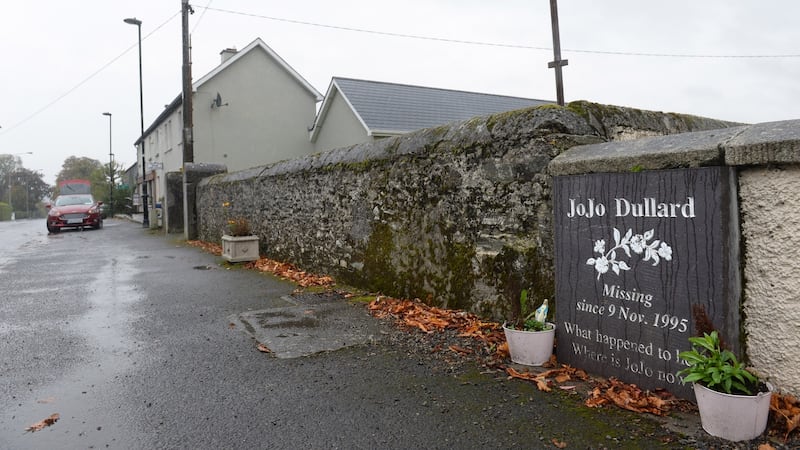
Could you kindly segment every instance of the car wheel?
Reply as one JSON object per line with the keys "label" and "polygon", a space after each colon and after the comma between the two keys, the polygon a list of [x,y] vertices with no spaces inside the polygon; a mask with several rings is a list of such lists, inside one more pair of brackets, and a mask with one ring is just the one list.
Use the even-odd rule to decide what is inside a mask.
{"label": "car wheel", "polygon": [[95,227],[94,225],[94,229],[102,229],[103,227],[103,221],[101,218],[98,222],[98,223]]}
{"label": "car wheel", "polygon": [[52,233],[56,233],[60,230],[58,228],[47,225],[47,228],[48,232]]}

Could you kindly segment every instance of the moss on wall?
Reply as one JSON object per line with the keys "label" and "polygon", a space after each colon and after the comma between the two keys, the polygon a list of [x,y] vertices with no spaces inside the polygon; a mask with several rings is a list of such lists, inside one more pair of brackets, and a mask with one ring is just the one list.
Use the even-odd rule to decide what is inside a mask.
{"label": "moss on wall", "polygon": [[384,223],[377,222],[372,224],[372,231],[364,251],[363,264],[364,264],[360,279],[355,279],[360,285],[368,286],[372,289],[390,295],[397,295],[398,278],[395,267],[392,263],[392,258],[395,248],[393,233],[390,226]]}
{"label": "moss on wall", "polygon": [[[540,304],[545,299],[553,300],[555,288],[552,270],[548,270],[551,263],[550,259],[540,254],[540,248],[522,242],[521,244],[504,246],[496,256],[486,258],[483,262],[481,270],[484,279],[497,288],[502,297],[506,320],[513,320],[521,315],[520,294],[523,289],[528,289],[528,299],[531,304]],[[551,315],[555,311],[551,308]]]}

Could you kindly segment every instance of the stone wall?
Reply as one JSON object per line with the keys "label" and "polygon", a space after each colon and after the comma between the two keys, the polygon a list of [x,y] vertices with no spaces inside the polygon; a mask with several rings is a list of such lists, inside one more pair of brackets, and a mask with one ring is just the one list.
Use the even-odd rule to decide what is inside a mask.
{"label": "stone wall", "polygon": [[211,177],[201,182],[197,190],[199,239],[218,243],[227,217],[247,217],[261,239],[261,255],[293,263],[309,271],[334,275],[337,281],[394,296],[417,298],[440,306],[465,309],[498,319],[513,315],[521,288],[532,288],[533,302],[554,296],[551,178],[547,168],[553,158],[572,146],[616,140],[727,127],[733,124],[702,118],[577,102],[564,107],[547,106],[490,116],[333,151],[230,174]]}

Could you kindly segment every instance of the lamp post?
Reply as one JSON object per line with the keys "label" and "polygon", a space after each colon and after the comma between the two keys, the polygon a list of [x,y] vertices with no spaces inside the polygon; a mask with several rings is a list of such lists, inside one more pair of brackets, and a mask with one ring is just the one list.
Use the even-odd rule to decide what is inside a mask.
{"label": "lamp post", "polygon": [[143,206],[143,227],[149,228],[149,215],[147,199],[146,165],[145,152],[144,128],[143,105],[142,68],[141,26],[142,22],[135,18],[125,18],[124,22],[132,25],[136,25],[138,30],[139,69],[140,110],[140,133],[142,157],[142,181],[141,202]]}
{"label": "lamp post", "polygon": [[110,182],[109,191],[110,195],[109,200],[110,212],[113,216],[114,211],[113,202],[113,191],[114,177],[113,164],[112,141],[112,114],[108,112],[103,112],[101,115],[108,116],[109,120],[109,168]]}

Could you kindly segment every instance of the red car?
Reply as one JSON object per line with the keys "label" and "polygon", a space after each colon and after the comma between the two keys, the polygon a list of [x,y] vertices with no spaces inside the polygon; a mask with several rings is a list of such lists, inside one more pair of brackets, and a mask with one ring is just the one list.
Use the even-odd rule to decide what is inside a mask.
{"label": "red car", "polygon": [[102,228],[103,224],[100,208],[103,202],[96,202],[91,194],[71,194],[67,195],[59,195],[53,205],[48,204],[47,230],[52,233],[60,231],[63,228],[81,228],[90,227],[96,229]]}

